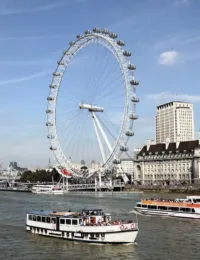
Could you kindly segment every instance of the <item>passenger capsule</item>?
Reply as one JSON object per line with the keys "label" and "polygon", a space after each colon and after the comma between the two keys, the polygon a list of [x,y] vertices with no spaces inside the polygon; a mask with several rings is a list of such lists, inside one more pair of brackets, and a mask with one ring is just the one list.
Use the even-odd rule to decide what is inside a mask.
{"label": "passenger capsule", "polygon": [[120,149],[123,153],[124,152],[128,151],[128,147],[126,146],[121,146]]}
{"label": "passenger capsule", "polygon": [[139,82],[135,80],[131,80],[130,83],[131,85],[135,85],[135,86],[139,85]]}
{"label": "passenger capsule", "polygon": [[117,44],[120,46],[124,46],[125,44],[123,41],[119,40],[118,39]]}
{"label": "passenger capsule", "polygon": [[110,38],[115,39],[117,38],[117,34],[115,33],[111,33],[109,34]]}
{"label": "passenger capsule", "polygon": [[53,111],[49,109],[47,109],[46,112],[48,114],[53,114]]}
{"label": "passenger capsule", "polygon": [[129,118],[133,120],[137,120],[138,118],[138,116],[134,114],[131,114],[130,113]]}
{"label": "passenger capsule", "polygon": [[136,66],[132,64],[129,64],[128,67],[129,70],[135,70],[136,68]]}
{"label": "passenger capsule", "polygon": [[133,102],[139,102],[139,98],[138,98],[134,96],[131,98],[132,103]]}
{"label": "passenger capsule", "polygon": [[48,121],[46,124],[46,126],[53,126],[53,123]]}
{"label": "passenger capsule", "polygon": [[134,133],[131,131],[129,130],[124,133],[128,136],[134,136]]}
{"label": "passenger capsule", "polygon": [[50,150],[57,150],[57,148],[53,146],[52,147],[51,145]]}
{"label": "passenger capsule", "polygon": [[75,44],[72,40],[69,44],[71,46]]}
{"label": "passenger capsule", "polygon": [[82,36],[80,34],[76,36],[78,40],[79,39],[83,37]]}
{"label": "passenger capsule", "polygon": [[64,63],[61,59],[61,61],[58,61],[57,64],[60,65],[64,65]]}
{"label": "passenger capsule", "polygon": [[108,29],[103,29],[102,32],[104,34],[109,34],[109,33]]}
{"label": "passenger capsule", "polygon": [[56,87],[57,86],[52,84],[48,86],[52,89],[55,89]]}
{"label": "passenger capsule", "polygon": [[98,33],[102,32],[101,31],[100,29],[96,28],[95,29],[94,27],[93,32]]}
{"label": "passenger capsule", "polygon": [[125,51],[124,50],[123,55],[127,57],[131,56],[131,52],[127,51]]}
{"label": "passenger capsule", "polygon": [[55,98],[48,96],[50,97],[47,97],[48,102],[49,101],[53,101],[54,99]]}
{"label": "passenger capsule", "polygon": [[85,33],[87,35],[93,33],[89,30],[86,30]]}
{"label": "passenger capsule", "polygon": [[53,139],[54,137],[54,135],[49,135],[51,134],[47,135],[48,140],[49,139]]}
{"label": "passenger capsule", "polygon": [[121,162],[121,160],[119,159],[114,159],[113,162],[113,164],[120,164]]}
{"label": "passenger capsule", "polygon": [[62,75],[58,72],[54,72],[53,75],[54,76],[60,76]]}

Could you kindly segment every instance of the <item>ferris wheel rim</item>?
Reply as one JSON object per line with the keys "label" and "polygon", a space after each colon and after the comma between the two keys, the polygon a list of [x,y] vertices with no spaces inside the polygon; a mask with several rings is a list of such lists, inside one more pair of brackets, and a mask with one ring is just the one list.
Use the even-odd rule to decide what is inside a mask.
{"label": "ferris wheel rim", "polygon": [[[54,100],[48,100],[48,105],[47,110],[53,107],[52,113],[47,113],[48,135],[54,135],[54,139],[50,139],[51,146],[55,156],[58,162],[65,167],[69,167],[70,168],[74,166],[66,157],[63,152],[60,144],[58,138],[56,126],[56,115],[57,99],[64,74],[67,68],[71,61],[78,52],[83,48],[90,44],[95,43],[102,45],[112,52],[113,55],[119,64],[120,69],[123,75],[123,80],[125,92],[125,100],[123,117],[123,121],[121,125],[120,131],[114,146],[113,147],[112,151],[103,166],[106,166],[114,157],[115,151],[119,148],[120,140],[122,139],[122,135],[125,135],[125,129],[127,121],[132,121],[129,118],[129,107],[130,97],[128,96],[130,85],[130,78],[135,78],[133,75],[130,77],[130,72],[127,67],[129,60],[125,61],[126,56],[122,58],[122,53],[123,49],[119,47],[113,39],[108,37],[108,36],[101,33],[90,33],[89,35],[85,35],[78,39],[71,45],[69,47],[64,53],[61,58],[54,73],[53,72],[53,77],[51,85],[57,82],[57,86],[54,90],[50,88],[49,97],[54,93]],[[68,62],[63,62],[66,56],[68,56]],[[60,71],[64,71],[59,75],[56,74]],[[126,144],[127,144],[129,137],[126,137]],[[73,47],[75,50],[74,53],[70,53],[70,51],[73,51]],[[105,45],[100,40],[100,39],[104,41]],[[121,51],[119,54],[119,48]],[[59,79],[55,79],[57,76]],[[48,122],[52,122],[49,125]],[[74,47],[76,45],[76,50]],[[82,44],[78,44],[82,42]],[[61,69],[59,68],[64,67]]]}

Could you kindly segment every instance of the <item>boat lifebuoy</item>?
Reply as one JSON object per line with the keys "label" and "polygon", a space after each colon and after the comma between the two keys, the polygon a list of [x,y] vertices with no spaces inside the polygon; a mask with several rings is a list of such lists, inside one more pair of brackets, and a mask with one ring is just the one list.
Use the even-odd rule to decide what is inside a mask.
{"label": "boat lifebuoy", "polygon": [[122,230],[124,230],[124,225],[121,225],[120,228]]}
{"label": "boat lifebuoy", "polygon": [[135,227],[135,225],[133,224],[131,224],[131,229],[134,229]]}

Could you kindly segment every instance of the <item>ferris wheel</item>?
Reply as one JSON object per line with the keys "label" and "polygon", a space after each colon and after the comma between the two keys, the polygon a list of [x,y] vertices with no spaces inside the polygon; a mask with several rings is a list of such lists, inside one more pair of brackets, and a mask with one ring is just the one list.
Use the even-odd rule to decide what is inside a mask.
{"label": "ferris wheel", "polygon": [[[136,103],[140,101],[136,94],[136,88],[139,82],[135,80],[133,72],[136,68],[130,61],[131,52],[124,49],[125,44],[122,40],[117,40],[117,34],[109,32],[106,28],[102,30],[95,28],[91,31],[87,29],[83,35],[77,35],[76,40],[70,43],[68,48],[64,52],[53,75],[48,98],[47,116],[48,138],[51,144],[50,148],[53,152],[59,166],[69,170],[75,176],[81,176],[81,172],[80,167],[76,164],[81,160],[88,166],[90,161],[100,162],[101,169],[108,169],[121,163],[121,154],[128,152],[128,139],[134,136],[133,127],[133,123],[138,117],[136,114]],[[97,169],[94,167],[93,172]]]}

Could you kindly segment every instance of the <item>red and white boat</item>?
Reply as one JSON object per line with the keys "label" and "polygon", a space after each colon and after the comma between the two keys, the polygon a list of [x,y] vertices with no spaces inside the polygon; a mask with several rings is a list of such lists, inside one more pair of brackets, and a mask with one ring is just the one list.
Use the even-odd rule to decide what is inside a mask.
{"label": "red and white boat", "polygon": [[134,208],[136,211],[142,214],[147,215],[153,215],[166,216],[183,218],[187,218],[200,219],[200,196],[188,196],[184,199],[171,199],[151,198],[143,199],[139,202],[138,202]]}
{"label": "red and white boat", "polygon": [[115,244],[134,243],[136,239],[138,232],[138,224],[133,221],[125,221],[119,220],[115,221],[111,220],[111,214],[105,213],[100,209],[87,209],[80,212],[66,212],[44,211],[32,211],[27,214],[26,221],[26,230],[34,234],[45,236],[55,237],[73,241],[91,243],[111,244]]}

